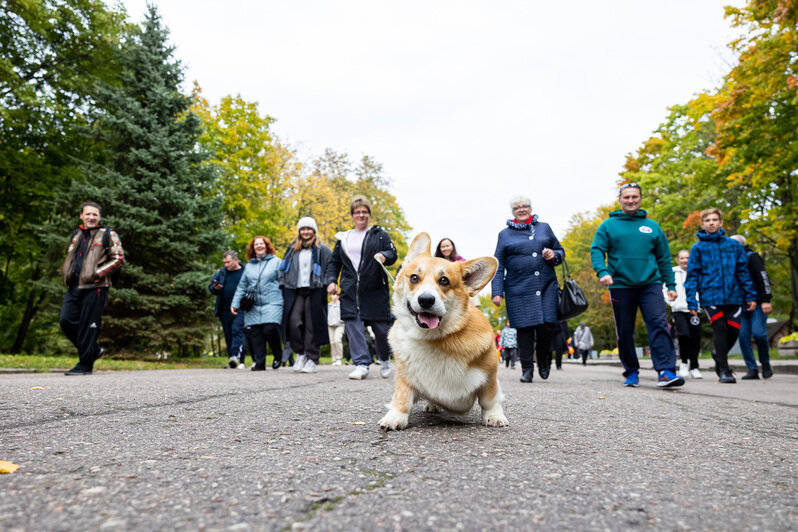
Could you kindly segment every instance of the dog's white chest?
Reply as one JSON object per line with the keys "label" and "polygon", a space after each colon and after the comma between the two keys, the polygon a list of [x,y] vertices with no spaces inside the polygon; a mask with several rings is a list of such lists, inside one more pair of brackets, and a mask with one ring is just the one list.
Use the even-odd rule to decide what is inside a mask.
{"label": "dog's white chest", "polygon": [[469,367],[462,362],[447,355],[424,342],[406,340],[395,355],[402,359],[406,377],[412,386],[425,398],[452,412],[461,413],[469,411],[476,400],[477,392],[486,382],[486,374],[481,370]]}

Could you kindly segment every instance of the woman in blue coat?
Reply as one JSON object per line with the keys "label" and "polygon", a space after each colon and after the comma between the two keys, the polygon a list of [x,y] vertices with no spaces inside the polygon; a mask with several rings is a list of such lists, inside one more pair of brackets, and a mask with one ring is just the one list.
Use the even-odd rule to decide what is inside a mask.
{"label": "woman in blue coat", "polygon": [[565,252],[548,224],[538,221],[537,215],[531,215],[531,202],[529,198],[518,196],[510,202],[514,219],[506,221],[508,227],[499,232],[495,255],[500,265],[491,285],[494,305],[499,306],[505,298],[507,313],[511,326],[517,330],[519,355],[522,367],[521,382],[532,382],[534,372],[533,351],[537,356],[540,377],[545,379],[549,376],[551,363],[552,339],[557,322],[558,283],[554,267],[563,261]]}
{"label": "woman in blue coat", "polygon": [[246,254],[248,260],[231,304],[231,313],[237,314],[241,299],[246,291],[255,286],[255,305],[245,313],[245,332],[251,348],[254,362],[253,371],[265,370],[267,342],[274,357],[272,368],[277,370],[282,364],[282,346],[280,329],[283,311],[283,297],[278,280],[278,271],[281,260],[275,256],[275,249],[270,240],[262,236],[255,236],[247,247]]}

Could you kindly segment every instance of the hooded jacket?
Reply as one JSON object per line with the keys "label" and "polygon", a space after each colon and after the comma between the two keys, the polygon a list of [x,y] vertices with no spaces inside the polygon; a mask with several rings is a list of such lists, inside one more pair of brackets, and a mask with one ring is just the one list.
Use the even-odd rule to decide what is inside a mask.
{"label": "hooded jacket", "polygon": [[668,240],[661,228],[655,221],[648,219],[646,210],[640,210],[634,214],[626,214],[621,210],[610,212],[610,218],[602,222],[595,234],[590,251],[592,266],[598,278],[608,275],[612,275],[613,283],[609,289],[641,287],[647,285],[664,283],[669,290],[675,290],[675,285]]}
{"label": "hooded jacket", "polygon": [[397,252],[387,232],[377,225],[367,229],[361,249],[361,257],[358,269],[356,270],[346,250],[345,242],[348,235],[352,230],[335,234],[337,241],[325,273],[325,285],[338,282],[340,274],[340,289],[341,315],[342,319],[355,319],[359,311],[362,321],[390,321],[391,315],[388,279],[380,264],[374,258],[375,254],[382,253],[385,258],[385,267],[394,264],[397,259]]}
{"label": "hooded jacket", "polygon": [[[214,313],[214,317],[219,317],[222,311],[229,311],[229,307],[226,309],[220,308],[222,299],[224,294],[224,288],[218,289],[218,290],[214,288],[213,281],[215,281],[222,285],[226,285],[226,280],[228,273],[226,266],[222,266],[213,276],[208,288],[211,294],[215,295],[216,299]],[[239,259],[238,263],[243,270],[244,265]]]}
{"label": "hooded jacket", "polygon": [[250,326],[267,323],[280,324],[282,319],[283,298],[278,281],[278,270],[280,259],[272,254],[267,254],[261,258],[255,257],[250,260],[245,267],[231,304],[236,309],[240,308],[240,301],[245,292],[252,287],[256,287],[255,294],[255,305],[245,313],[245,326]]}
{"label": "hooded jacket", "polygon": [[[329,339],[327,323],[327,297],[326,286],[323,282],[323,276],[331,255],[329,247],[322,243],[317,246],[311,246],[311,270],[309,290],[311,317],[314,341],[319,345],[329,344]],[[287,338],[287,329],[291,310],[294,304],[296,296],[299,272],[299,262],[298,255],[294,249],[294,241],[287,248],[279,269],[279,281],[283,291],[283,312],[281,330],[284,338]]]}
{"label": "hooded jacket", "polygon": [[685,287],[688,309],[697,310],[699,306],[696,295],[700,295],[700,307],[723,305],[742,305],[748,301],[756,301],[757,296],[748,269],[748,261],[743,247],[739,242],[725,236],[725,230],[721,229],[713,234],[702,230],[697,233],[698,242],[692,246],[689,257]]}

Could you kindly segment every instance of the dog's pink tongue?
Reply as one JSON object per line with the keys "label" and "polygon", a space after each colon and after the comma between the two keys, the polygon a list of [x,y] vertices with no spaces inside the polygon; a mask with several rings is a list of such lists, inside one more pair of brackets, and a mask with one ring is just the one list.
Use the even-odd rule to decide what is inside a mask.
{"label": "dog's pink tongue", "polygon": [[432,314],[426,313],[420,313],[418,316],[419,321],[423,324],[427,325],[428,328],[434,329],[439,325],[440,321],[440,317]]}

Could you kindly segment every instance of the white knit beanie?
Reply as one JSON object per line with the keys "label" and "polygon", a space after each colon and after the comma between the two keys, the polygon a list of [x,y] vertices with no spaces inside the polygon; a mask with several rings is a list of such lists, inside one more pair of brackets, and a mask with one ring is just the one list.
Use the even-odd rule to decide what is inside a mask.
{"label": "white knit beanie", "polygon": [[297,231],[303,228],[311,228],[314,232],[318,233],[316,221],[311,217],[304,217],[299,220],[297,227]]}

